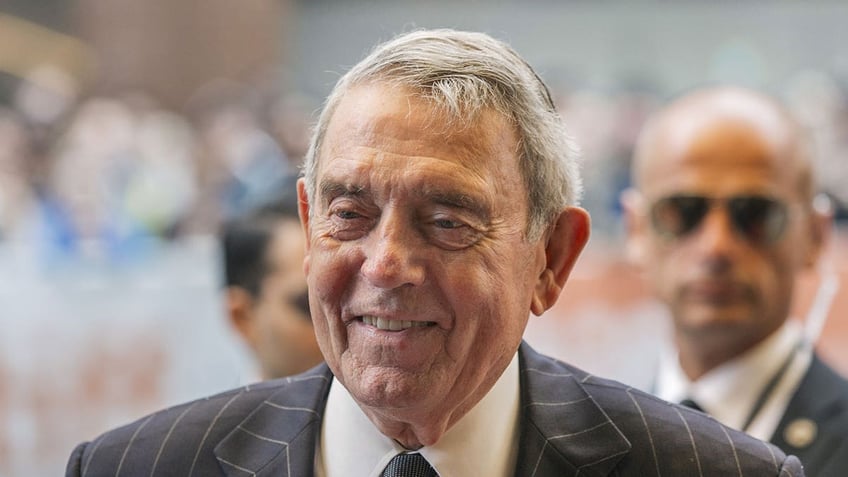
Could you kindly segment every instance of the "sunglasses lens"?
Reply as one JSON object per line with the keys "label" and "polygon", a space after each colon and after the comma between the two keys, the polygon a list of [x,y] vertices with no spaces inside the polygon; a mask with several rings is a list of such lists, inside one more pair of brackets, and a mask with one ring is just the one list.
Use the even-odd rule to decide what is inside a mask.
{"label": "sunglasses lens", "polygon": [[696,228],[707,212],[709,207],[709,200],[703,197],[691,196],[671,196],[658,200],[651,209],[651,218],[654,229],[661,234],[673,237],[679,237],[687,234]]}
{"label": "sunglasses lens", "polygon": [[786,206],[780,202],[766,197],[752,196],[748,197],[742,196],[728,200],[728,209],[735,227],[749,240],[756,243],[765,243],[772,242],[778,239],[785,228],[787,217]]}
{"label": "sunglasses lens", "polygon": [[[778,240],[785,229],[788,214],[786,205],[779,201],[763,196],[737,196],[725,200],[728,213],[737,232],[753,243],[769,243]],[[678,238],[690,233],[701,223],[711,206],[711,199],[700,196],[689,196],[680,195],[663,198],[657,201],[651,209],[651,218],[654,229],[662,235],[674,238]]]}

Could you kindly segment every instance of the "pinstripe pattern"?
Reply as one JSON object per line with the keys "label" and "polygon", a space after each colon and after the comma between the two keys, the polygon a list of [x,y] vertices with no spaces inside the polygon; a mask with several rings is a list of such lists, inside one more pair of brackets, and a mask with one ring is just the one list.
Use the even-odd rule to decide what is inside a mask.
{"label": "pinstripe pattern", "polygon": [[283,446],[288,446],[288,443],[286,442],[274,439],[257,434],[246,429],[240,425],[237,429],[241,431],[245,432],[253,437],[264,441],[269,442]]}
{"label": "pinstripe pattern", "polygon": [[[673,405],[611,381],[604,380],[536,353],[523,344],[520,353],[522,418],[516,473],[517,477],[659,476],[803,476],[799,462],[754,439],[726,428],[705,415]],[[70,458],[66,476],[114,476],[119,470],[122,476],[188,475],[211,476],[313,476],[315,451],[331,376],[325,365],[298,377],[259,384],[165,410],[103,435],[91,444],[78,445]]]}
{"label": "pinstripe pattern", "polygon": [[196,465],[202,449],[210,433],[222,414],[236,399],[241,396],[244,391],[241,391],[233,396],[225,403],[212,420],[205,432],[197,448],[189,473],[189,477],[193,477]]}
{"label": "pinstripe pattern", "polygon": [[[741,433],[726,428],[707,416],[664,401],[614,382],[596,377],[564,364],[537,354],[524,345],[521,356],[522,401],[525,409],[517,476],[584,476],[607,475],[650,477],[655,476],[683,476],[724,477],[730,475],[757,476],[804,475],[796,458],[787,458],[777,449]],[[558,438],[571,435],[581,437],[573,440]]]}
{"label": "pinstripe pattern", "polygon": [[99,448],[99,446],[105,436],[101,436],[100,438],[95,441],[93,448],[84,466],[82,475],[85,476],[89,475],[87,471],[92,459]]}
{"label": "pinstripe pattern", "polygon": [[651,448],[651,454],[656,470],[656,474],[658,477],[661,475],[656,447],[649,427],[644,412],[632,393],[632,388],[628,388],[626,392],[628,396],[638,411],[640,417]]}
{"label": "pinstripe pattern", "polygon": [[163,451],[173,432],[173,431],[182,419],[197,403],[195,402],[185,408],[173,422],[163,440],[158,450],[150,473],[150,477],[153,477]]}
{"label": "pinstripe pattern", "polygon": [[135,431],[127,444],[126,448],[122,454],[118,467],[115,473],[115,477],[119,477],[122,468],[127,454],[138,434],[149,422],[153,416],[150,416],[142,422],[142,423]]}
{"label": "pinstripe pattern", "polygon": [[[687,432],[688,437],[692,446],[693,456],[696,463],[699,477],[703,477],[703,472],[701,466],[700,459],[700,455],[691,429],[683,416],[678,409],[674,409],[684,426]],[[777,468],[776,462],[774,459],[774,455],[769,446],[766,446],[772,457],[773,462]]]}
{"label": "pinstripe pattern", "polygon": [[735,444],[730,436],[727,431],[727,428],[723,427],[722,426],[722,430],[727,439],[730,444],[738,472],[739,477],[744,477],[743,474],[737,451]]}
{"label": "pinstripe pattern", "polygon": [[531,476],[535,477],[536,476],[538,475],[540,465],[548,444],[547,439],[542,447],[542,451],[540,452],[539,453],[534,466],[533,469]]}
{"label": "pinstripe pattern", "polygon": [[[316,369],[312,374],[293,379],[262,383],[161,411],[144,419],[106,433],[91,444],[78,446],[69,462],[67,475],[113,476],[120,467],[121,476],[164,476],[265,475],[285,475],[300,476],[312,474],[314,448],[321,414],[315,409],[322,409],[329,383],[325,369]],[[291,394],[288,387],[295,387],[299,392]],[[87,465],[84,472],[80,470],[80,463]]]}
{"label": "pinstripe pattern", "polygon": [[256,473],[248,469],[242,467],[236,464],[230,462],[224,459],[219,459],[221,462],[235,469],[245,473],[251,476],[255,476],[257,474]]}

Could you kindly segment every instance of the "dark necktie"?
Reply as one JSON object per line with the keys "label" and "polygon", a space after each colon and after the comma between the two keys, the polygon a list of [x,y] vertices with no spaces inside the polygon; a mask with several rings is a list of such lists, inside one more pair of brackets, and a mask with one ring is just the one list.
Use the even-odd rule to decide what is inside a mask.
{"label": "dark necktie", "polygon": [[684,406],[701,412],[705,412],[697,403],[692,400],[688,398],[681,400],[680,404]]}
{"label": "dark necktie", "polygon": [[392,458],[382,473],[380,477],[438,477],[438,475],[421,454],[417,453],[408,453],[406,454],[400,454]]}

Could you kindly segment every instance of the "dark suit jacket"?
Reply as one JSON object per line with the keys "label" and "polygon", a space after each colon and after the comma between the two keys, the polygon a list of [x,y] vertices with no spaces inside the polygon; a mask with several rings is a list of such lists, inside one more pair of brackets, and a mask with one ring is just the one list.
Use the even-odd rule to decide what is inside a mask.
{"label": "dark suit jacket", "polygon": [[[810,366],[788,406],[771,441],[787,452],[797,455],[802,462],[808,475],[818,477],[843,477],[848,475],[848,381],[836,373],[815,355]],[[812,427],[813,433],[807,434]]]}
{"label": "dark suit jacket", "polygon": [[[522,419],[516,476],[721,476],[803,476],[798,459],[786,456],[777,448],[730,429],[703,414],[691,411],[615,382],[605,380],[539,354],[522,343],[520,357]],[[296,377],[262,383],[164,410],[107,433],[74,449],[67,468],[67,476],[248,476],[313,476],[316,445],[332,375],[325,364]]]}

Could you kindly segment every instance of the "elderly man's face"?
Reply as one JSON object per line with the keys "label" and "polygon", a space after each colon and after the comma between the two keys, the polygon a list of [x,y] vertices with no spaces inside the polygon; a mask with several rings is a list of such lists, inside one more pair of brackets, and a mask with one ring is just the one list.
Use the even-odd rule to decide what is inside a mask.
{"label": "elderly man's face", "polygon": [[[540,276],[545,268],[545,240],[529,241],[525,238],[528,216],[526,192],[517,161],[518,147],[515,130],[499,115],[487,110],[475,123],[447,126],[446,116],[426,102],[386,85],[359,86],[345,96],[332,118],[318,163],[317,189],[306,225],[308,242],[306,264],[314,326],[328,365],[361,405],[387,415],[435,416],[475,401],[486,393],[514,355],[523,333]],[[302,182],[299,188],[301,200],[306,200]]]}

